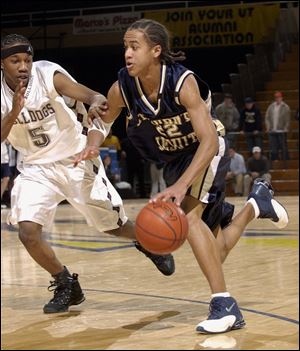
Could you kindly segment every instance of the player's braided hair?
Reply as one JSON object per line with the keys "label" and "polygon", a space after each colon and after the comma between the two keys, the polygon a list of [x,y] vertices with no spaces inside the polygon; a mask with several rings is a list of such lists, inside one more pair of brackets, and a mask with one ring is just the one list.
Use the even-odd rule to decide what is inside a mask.
{"label": "player's braided hair", "polygon": [[169,35],[168,31],[165,26],[154,20],[148,19],[140,19],[132,24],[126,31],[133,30],[141,30],[144,34],[146,39],[150,45],[161,45],[161,59],[169,63],[173,63],[176,61],[182,61],[186,59],[184,52],[180,51],[175,53],[170,50]]}
{"label": "player's braided hair", "polygon": [[25,37],[21,35],[17,34],[10,34],[1,39],[1,49],[4,48],[11,46],[18,43],[19,44],[26,44],[31,45],[30,41]]}

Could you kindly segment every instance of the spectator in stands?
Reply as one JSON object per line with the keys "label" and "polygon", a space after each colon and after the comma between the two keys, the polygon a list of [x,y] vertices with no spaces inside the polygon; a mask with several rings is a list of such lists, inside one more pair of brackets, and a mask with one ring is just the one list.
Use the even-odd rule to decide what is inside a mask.
{"label": "spectator in stands", "polygon": [[122,149],[126,154],[128,180],[127,180],[130,184],[133,190],[135,189],[135,179],[137,179],[139,190],[139,198],[146,198],[145,183],[144,175],[145,169],[145,162],[131,142],[128,138],[122,139]]}
{"label": "spectator in stands", "polygon": [[9,165],[11,177],[11,181],[12,180],[19,174],[19,172],[17,168],[17,164],[19,160],[20,156],[18,151],[8,142],[8,147],[9,161]]}
{"label": "spectator in stands", "polygon": [[121,151],[121,145],[118,137],[112,134],[112,129],[110,129],[110,131],[108,135],[102,144],[101,147],[106,147],[113,148],[117,150],[118,154],[119,155]]}
{"label": "spectator in stands", "polygon": [[151,192],[150,196],[151,198],[159,192],[163,191],[166,187],[166,184],[163,175],[163,164],[159,164],[151,163],[150,165],[151,185]]}
{"label": "spectator in stands", "polygon": [[7,193],[4,200],[6,204],[10,207],[11,197],[11,191],[14,184],[15,179],[19,173],[18,168],[17,170],[17,165],[20,161],[20,153],[15,149],[14,149],[12,145],[7,141],[6,143],[8,148],[9,168],[10,173],[10,177],[9,182],[7,188]]}
{"label": "spectator in stands", "polygon": [[128,173],[127,164],[126,153],[123,149],[120,154],[119,166],[120,168],[120,175],[121,181],[127,181],[128,179]]}
{"label": "spectator in stands", "polygon": [[238,131],[240,115],[238,110],[235,106],[233,102],[232,95],[230,94],[225,94],[223,103],[220,104],[216,106],[215,111],[216,114],[219,120],[221,121],[225,128],[226,132],[226,138],[228,141],[230,146],[231,146],[235,147],[236,139],[236,134],[230,134]]}
{"label": "spectator in stands", "polygon": [[279,160],[279,155],[278,151],[281,150],[282,152],[282,159],[286,160],[289,159],[288,151],[287,138],[287,133],[289,129],[290,121],[290,115],[291,113],[290,108],[283,100],[283,96],[282,92],[277,91],[274,95],[275,100],[267,109],[265,118],[266,130],[269,134],[270,149],[271,155],[271,160]]}
{"label": "spectator in stands", "polygon": [[235,149],[231,146],[229,149],[229,154],[231,159],[230,166],[230,170],[231,171],[227,172],[226,179],[227,181],[231,181],[231,179],[234,183],[234,191],[237,196],[242,196],[243,194],[244,177],[246,173],[246,167],[244,158],[241,154],[237,153]]}
{"label": "spectator in stands", "polygon": [[2,205],[2,198],[4,193],[8,186],[10,178],[9,159],[8,148],[6,143],[5,141],[1,143],[1,209],[8,207],[3,203]]}
{"label": "spectator in stands", "polygon": [[244,178],[244,196],[247,196],[250,190],[250,187],[253,181],[257,178],[262,178],[266,180],[266,181],[270,183],[271,181],[271,175],[269,172],[270,167],[269,162],[269,161],[266,157],[262,155],[260,146],[255,146],[252,151],[253,155],[253,156],[248,159],[247,162],[247,173]]}
{"label": "spectator in stands", "polygon": [[258,146],[262,149],[262,122],[260,110],[255,106],[255,102],[251,97],[247,97],[244,101],[245,105],[244,109],[242,109],[240,117],[240,123],[239,128],[241,133],[246,135],[245,136],[248,150],[251,155],[254,146]]}
{"label": "spectator in stands", "polygon": [[119,179],[117,174],[113,174],[111,167],[112,163],[112,160],[109,154],[108,154],[104,156],[102,161],[105,169],[106,174],[110,182],[115,186],[116,183]]}

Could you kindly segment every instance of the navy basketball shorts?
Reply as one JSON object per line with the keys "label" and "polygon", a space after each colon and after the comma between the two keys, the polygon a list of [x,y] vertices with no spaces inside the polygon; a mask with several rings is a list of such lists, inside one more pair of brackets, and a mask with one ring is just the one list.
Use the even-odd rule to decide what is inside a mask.
{"label": "navy basketball shorts", "polygon": [[7,163],[1,163],[1,179],[5,178],[6,177],[10,177],[10,171],[9,164]]}
{"label": "navy basketball shorts", "polygon": [[[208,204],[207,205],[202,215],[202,218],[212,231],[220,224],[222,228],[229,224],[233,216],[234,206],[225,202],[225,177],[230,168],[230,158],[228,155],[228,145],[223,137],[219,136],[219,150],[217,155],[212,160],[210,164],[199,176],[188,190],[187,195],[191,196],[200,202]],[[194,152],[187,154],[183,154],[179,157],[167,163],[164,169],[164,178],[168,186],[170,186],[178,180],[190,164],[194,156]]]}

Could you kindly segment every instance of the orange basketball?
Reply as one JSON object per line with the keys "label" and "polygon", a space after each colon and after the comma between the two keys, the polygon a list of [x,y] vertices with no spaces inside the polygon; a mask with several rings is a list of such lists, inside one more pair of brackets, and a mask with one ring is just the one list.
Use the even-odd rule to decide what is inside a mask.
{"label": "orange basketball", "polygon": [[177,206],[172,202],[166,202],[158,201],[154,203],[148,203],[139,213],[136,219],[135,230],[137,240],[145,249],[155,254],[169,254],[181,246],[187,238],[188,232],[188,222],[186,217],[181,208]]}

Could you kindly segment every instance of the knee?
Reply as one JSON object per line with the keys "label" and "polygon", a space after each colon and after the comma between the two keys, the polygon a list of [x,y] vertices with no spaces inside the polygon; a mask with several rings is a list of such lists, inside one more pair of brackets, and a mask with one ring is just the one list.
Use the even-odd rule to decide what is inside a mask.
{"label": "knee", "polygon": [[21,242],[22,242],[24,246],[35,246],[39,244],[40,243],[41,235],[41,229],[40,231],[38,227],[36,227],[35,223],[23,225],[20,222],[19,229],[19,238]]}
{"label": "knee", "polygon": [[247,184],[251,183],[252,179],[252,178],[249,174],[245,174],[244,177],[244,183]]}
{"label": "knee", "polygon": [[196,211],[192,210],[194,211],[191,211],[191,212],[187,214],[188,223],[190,228],[197,224],[198,222],[199,224],[199,219],[201,219],[201,214]]}

